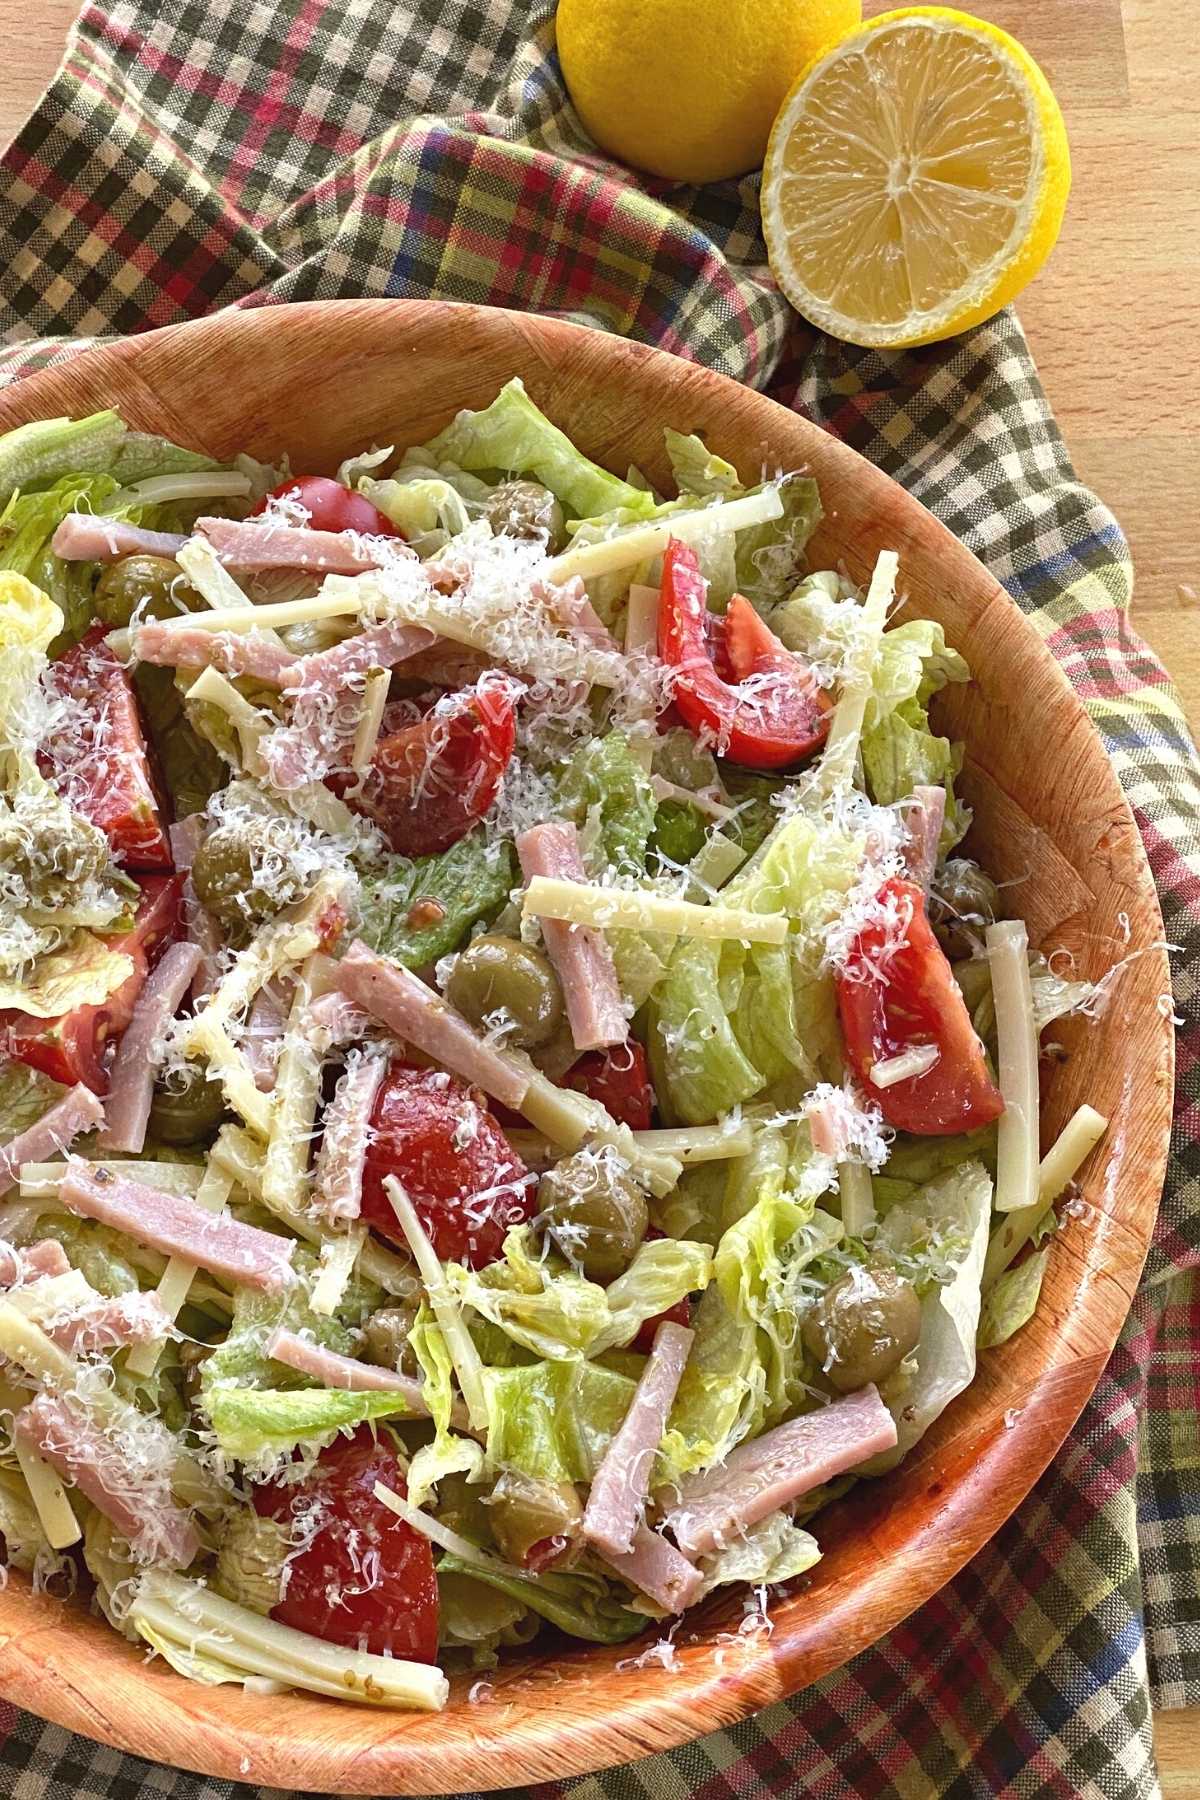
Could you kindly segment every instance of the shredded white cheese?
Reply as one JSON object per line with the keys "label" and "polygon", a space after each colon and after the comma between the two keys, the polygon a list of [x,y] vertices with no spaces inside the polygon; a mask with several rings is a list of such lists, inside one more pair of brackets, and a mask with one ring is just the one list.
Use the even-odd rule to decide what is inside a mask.
{"label": "shredded white cheese", "polygon": [[320,1316],[331,1316],[341,1303],[366,1240],[366,1227],[358,1226],[338,1235],[325,1238],[320,1247],[320,1270],[312,1288],[310,1300],[312,1311]]}

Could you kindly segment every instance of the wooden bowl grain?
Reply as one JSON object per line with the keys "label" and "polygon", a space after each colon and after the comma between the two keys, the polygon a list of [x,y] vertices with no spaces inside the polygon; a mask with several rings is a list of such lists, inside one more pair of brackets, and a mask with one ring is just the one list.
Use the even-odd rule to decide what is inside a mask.
{"label": "wooden bowl grain", "polygon": [[437,1717],[377,1712],[298,1695],[270,1698],[188,1684],[76,1607],[33,1596],[18,1577],[0,1594],[0,1695],[61,1725],[160,1762],[254,1784],[355,1794],[461,1792],[573,1776],[674,1746],[790,1695],[873,1643],[945,1583],[990,1537],[1032,1487],[1091,1394],[1131,1303],[1156,1215],[1166,1158],[1173,1079],[1172,1027],[1157,1003],[1170,987],[1159,907],[1137,829],[1097,735],[1038,634],[980,563],[897,484],[809,422],[705,369],[600,333],[509,312],[433,304],[365,300],[230,313],[107,346],[23,381],[0,398],[0,430],[31,419],[117,406],[129,423],[225,457],[244,449],[267,459],[289,451],[294,470],[331,470],[351,448],[421,442],[462,407],[484,405],[513,373],[580,446],[618,472],[632,462],[666,483],[661,426],[700,430],[749,476],[763,464],[811,470],[819,479],[827,517],[812,548],[815,567],[841,562],[861,581],[881,548],[896,547],[911,611],[941,621],[975,677],[945,700],[944,727],[968,742],[964,789],[976,809],[975,843],[1040,946],[1069,950],[1080,973],[1094,978],[1133,951],[1101,1023],[1063,1027],[1072,1055],[1055,1073],[1043,1117],[1047,1142],[1084,1099],[1111,1117],[1110,1135],[1086,1168],[1082,1206],[1055,1238],[1040,1312],[1011,1343],[982,1357],[978,1378],[894,1476],[854,1491],[816,1525],[825,1556],[800,1591],[776,1602],[770,1638],[716,1642],[741,1612],[736,1600],[711,1608],[679,1638],[676,1670],[618,1668],[639,1646],[608,1650],[557,1644],[511,1662],[493,1676],[490,1703],[468,1703],[469,1678],[455,1681],[450,1709]]}

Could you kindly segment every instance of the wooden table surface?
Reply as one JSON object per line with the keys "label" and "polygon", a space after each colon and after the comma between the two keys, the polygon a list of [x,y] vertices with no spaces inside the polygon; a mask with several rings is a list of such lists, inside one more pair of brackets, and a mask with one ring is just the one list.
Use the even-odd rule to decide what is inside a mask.
{"label": "wooden table surface", "polygon": [[[1200,88],[1200,30],[1193,0],[974,0],[974,9],[1017,34],[1044,66],[1067,115],[1075,183],[1062,237],[1050,265],[1020,302],[1020,313],[1079,473],[1110,503],[1129,536],[1136,564],[1135,619],[1177,680],[1194,731],[1200,728],[1200,586],[1196,538],[1200,525],[1200,434],[1196,429],[1200,328],[1200,136],[1196,126],[1196,95]],[[0,142],[8,142],[52,74],[76,8],[75,0],[0,0]],[[1200,1708],[1160,1715],[1155,1733],[1167,1800],[1200,1800],[1200,1712]],[[867,0],[867,14],[885,10],[884,0]]]}

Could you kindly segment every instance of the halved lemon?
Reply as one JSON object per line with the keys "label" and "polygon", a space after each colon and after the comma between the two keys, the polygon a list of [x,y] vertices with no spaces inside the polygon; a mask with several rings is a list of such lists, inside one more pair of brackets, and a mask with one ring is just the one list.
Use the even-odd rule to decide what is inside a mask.
{"label": "halved lemon", "polygon": [[1044,263],[1059,234],[1070,183],[1069,150],[1061,112],[1043,72],[1019,43],[995,26],[949,8],[915,7],[883,14],[815,59],[792,87],[773,128],[763,173],[762,214],[771,266],[789,300],[803,316],[833,335],[864,346],[897,347],[937,341],[983,322],[1014,298]]}

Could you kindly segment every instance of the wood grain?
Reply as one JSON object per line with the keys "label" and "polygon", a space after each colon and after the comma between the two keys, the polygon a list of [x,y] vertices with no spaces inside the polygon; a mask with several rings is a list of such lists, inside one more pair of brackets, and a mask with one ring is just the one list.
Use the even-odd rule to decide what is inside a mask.
{"label": "wood grain", "polygon": [[[378,1714],[295,1695],[265,1701],[233,1689],[198,1690],[81,1614],[33,1597],[15,1578],[0,1596],[0,1691],[16,1703],[155,1759],[269,1785],[346,1792],[442,1792],[568,1776],[665,1748],[793,1692],[875,1641],[961,1568],[1028,1492],[1088,1398],[1128,1310],[1157,1210],[1170,1121],[1173,1041],[1154,1003],[1167,977],[1160,914],[1138,834],[1109,762],[1077,699],[1033,628],[979,563],[894,482],[803,419],[698,367],[599,333],[498,310],[365,300],[227,315],[126,341],[37,375],[0,396],[0,431],[29,418],[116,405],[136,427],[166,431],[224,458],[239,448],[273,459],[287,446],[297,467],[330,468],[355,445],[422,442],[461,406],[483,404],[512,373],[522,373],[534,398],[590,453],[615,468],[634,462],[665,482],[662,424],[701,430],[748,473],[770,460],[816,472],[828,512],[812,553],[864,580],[881,547],[898,548],[911,609],[941,620],[976,674],[945,709],[948,727],[968,740],[967,790],[977,809],[978,847],[1000,878],[1028,876],[1013,892],[1039,897],[1029,919],[1035,944],[1069,949],[1084,976],[1110,966],[1112,919],[1127,914],[1135,960],[1102,1024],[1065,1035],[1072,1052],[1046,1094],[1044,1130],[1051,1137],[1084,1097],[1111,1118],[1108,1140],[1082,1179],[1086,1208],[1056,1237],[1039,1314],[1011,1344],[982,1358],[976,1382],[888,1481],[863,1485],[820,1519],[823,1558],[800,1593],[776,1605],[772,1638],[733,1650],[715,1641],[741,1614],[737,1597],[714,1603],[680,1639],[678,1670],[617,1671],[635,1649],[541,1648],[498,1673],[495,1705],[471,1707],[458,1680],[449,1711],[435,1719]],[[1042,723],[1036,738],[1023,727],[1031,711]]]}
{"label": "wood grain", "polygon": [[[1194,729],[1200,724],[1200,616],[1196,525],[1200,515],[1200,447],[1194,434],[1195,350],[1200,321],[1200,136],[1195,129],[1195,98],[1200,85],[1200,33],[1192,0],[975,0],[974,9],[1015,32],[1044,64],[1062,101],[1071,138],[1075,183],[1062,240],[1050,266],[1022,299],[1020,310],[1046,386],[1081,474],[1110,502],[1130,536],[1136,563],[1135,619],[1175,677]],[[75,9],[74,0],[0,0],[5,56],[0,61],[0,142],[13,136],[52,74]],[[1156,1738],[1167,1800],[1200,1800],[1200,1712],[1199,1708],[1160,1717]],[[891,1],[868,0],[868,15]]]}

